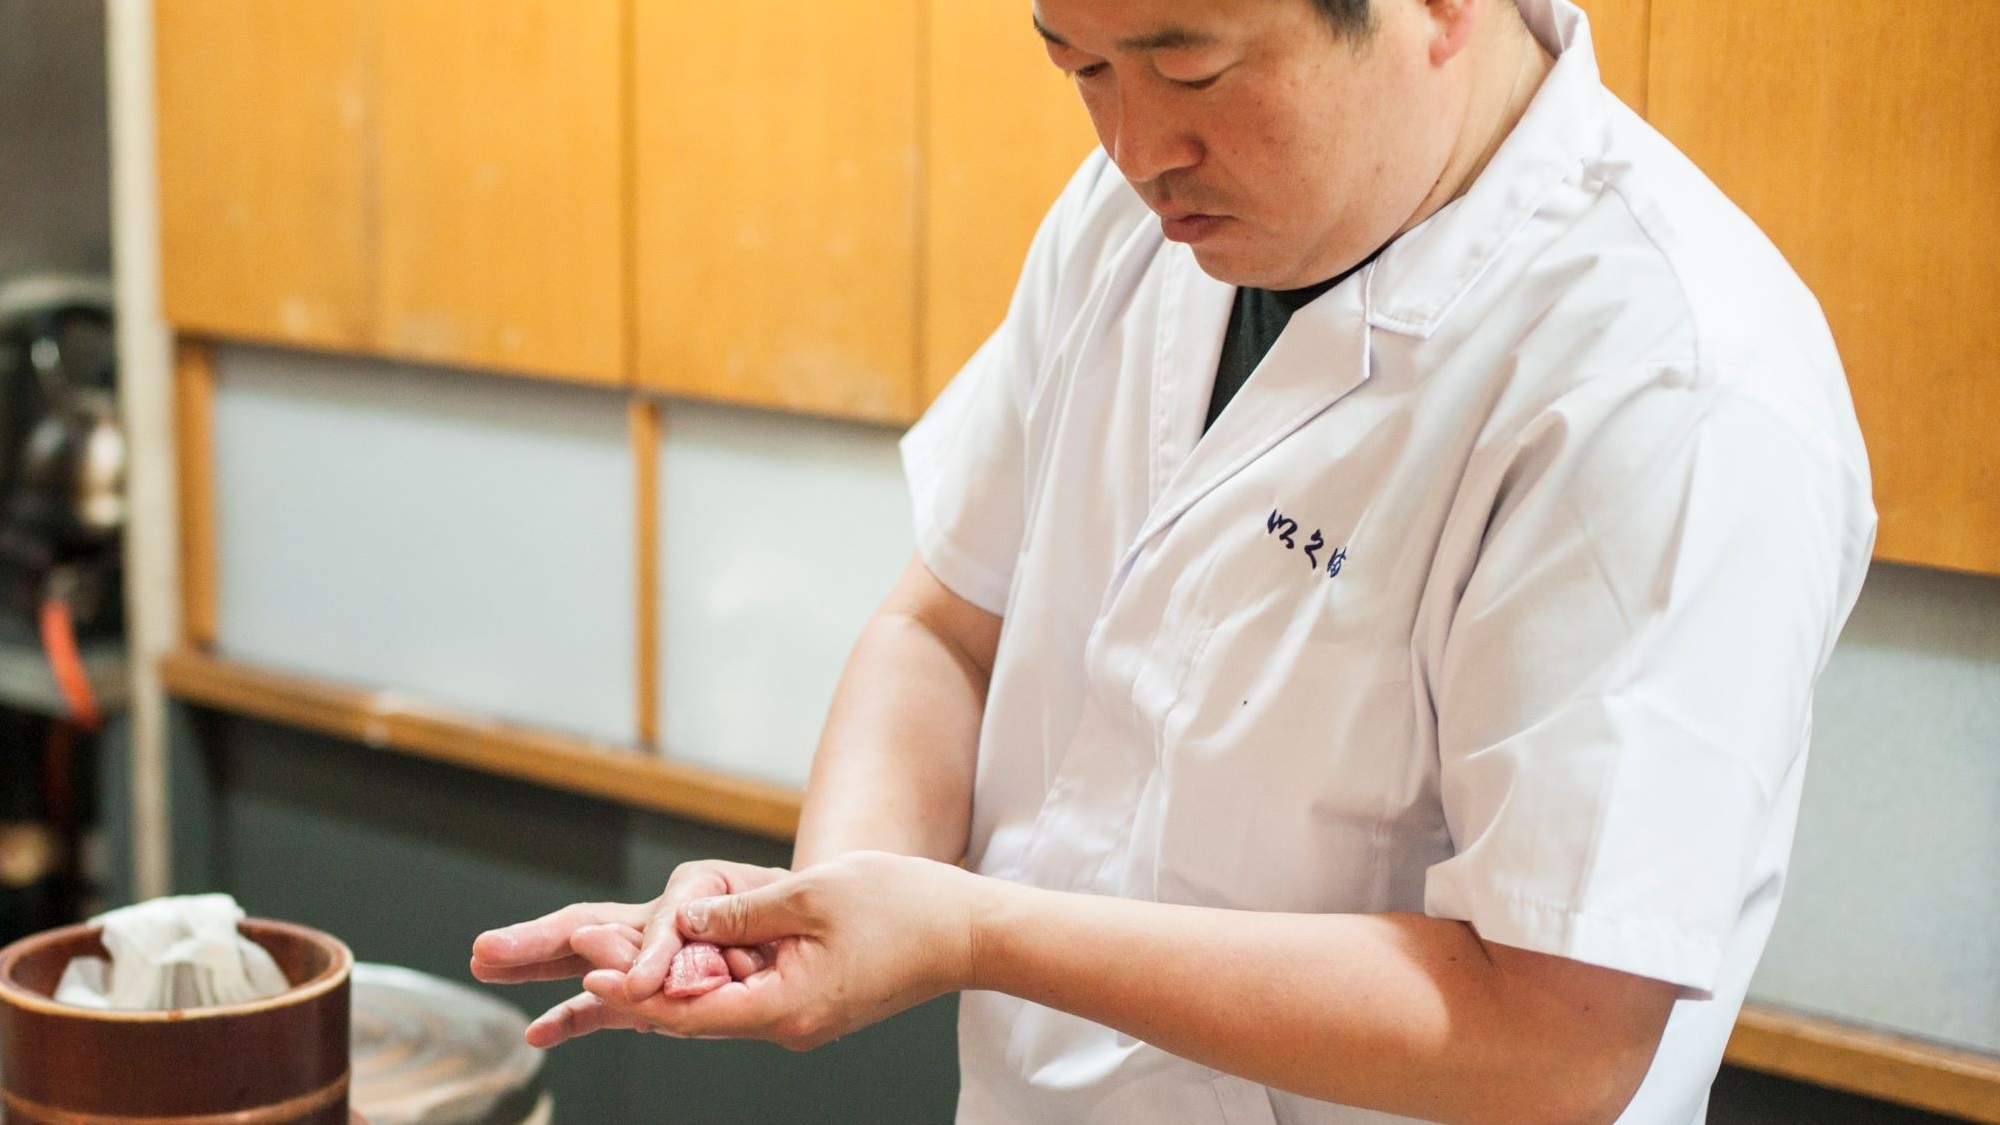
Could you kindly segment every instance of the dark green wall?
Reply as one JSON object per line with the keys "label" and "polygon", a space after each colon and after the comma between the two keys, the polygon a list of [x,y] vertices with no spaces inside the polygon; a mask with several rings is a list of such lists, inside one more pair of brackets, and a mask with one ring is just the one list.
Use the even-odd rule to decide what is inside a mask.
{"label": "dark green wall", "polygon": [[[787,846],[254,721],[177,708],[173,729],[176,892],[228,891],[252,913],[312,925],[342,937],[361,960],[394,963],[468,983],[469,945],[478,931],[582,901],[641,901],[655,896],[676,864],[693,858],[722,857],[773,865],[787,863]],[[546,1071],[561,1122],[765,1123],[770,1122],[949,1122],[956,1093],[955,1002],[944,999],[813,1052],[799,1055],[765,1044],[692,1042],[604,1032],[550,1052]],[[572,991],[552,984],[491,990],[531,1015],[561,1000]]]}

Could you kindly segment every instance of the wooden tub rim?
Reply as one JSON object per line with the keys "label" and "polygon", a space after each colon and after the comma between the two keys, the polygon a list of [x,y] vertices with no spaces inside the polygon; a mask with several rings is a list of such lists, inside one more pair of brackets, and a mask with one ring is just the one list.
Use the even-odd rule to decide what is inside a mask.
{"label": "wooden tub rim", "polygon": [[0,1001],[26,1011],[62,1018],[95,1019],[128,1024],[174,1024],[242,1016],[294,1005],[321,997],[345,984],[354,964],[354,956],[345,943],[330,934],[294,923],[247,917],[238,923],[238,932],[255,940],[254,935],[245,931],[277,931],[327,949],[331,956],[328,967],[308,980],[277,995],[250,1002],[202,1008],[137,1011],[99,1009],[62,1003],[12,982],[14,965],[32,948],[102,931],[100,926],[85,922],[27,936],[0,950]]}

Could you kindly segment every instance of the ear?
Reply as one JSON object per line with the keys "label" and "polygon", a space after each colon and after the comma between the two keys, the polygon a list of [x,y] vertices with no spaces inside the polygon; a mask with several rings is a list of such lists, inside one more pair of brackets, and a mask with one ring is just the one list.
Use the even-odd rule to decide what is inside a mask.
{"label": "ear", "polygon": [[1432,66],[1442,66],[1460,54],[1472,40],[1475,27],[1485,13],[1480,10],[1494,3],[1510,3],[1514,0],[1424,0],[1430,25],[1429,53]]}

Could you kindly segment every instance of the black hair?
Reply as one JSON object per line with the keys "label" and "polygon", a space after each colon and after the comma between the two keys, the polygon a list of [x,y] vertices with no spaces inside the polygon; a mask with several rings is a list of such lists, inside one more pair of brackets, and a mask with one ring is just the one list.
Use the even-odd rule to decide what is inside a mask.
{"label": "black hair", "polygon": [[1337,34],[1357,40],[1366,38],[1373,29],[1374,23],[1370,0],[1310,0],[1320,15]]}

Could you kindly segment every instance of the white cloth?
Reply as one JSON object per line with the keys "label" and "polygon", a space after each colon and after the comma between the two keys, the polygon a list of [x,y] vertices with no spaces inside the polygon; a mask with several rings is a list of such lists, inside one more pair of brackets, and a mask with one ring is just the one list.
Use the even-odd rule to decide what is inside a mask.
{"label": "white cloth", "polygon": [[[1767,240],[1693,166],[1600,86],[1583,13],[1563,0],[1523,0],[1531,27],[1560,60],[1524,118],[1471,190],[1298,314],[1210,433],[1199,433],[1233,296],[1159,227],[1100,152],[1081,169],[1038,233],[1007,320],[904,441],[921,557],[949,588],[1006,619],[981,734],[968,865],[982,873],[1048,888],[1238,909],[1311,912],[1418,911],[1471,923],[1486,939],[1668,981],[1684,987],[1652,1070],[1623,1120],[1631,1125],[1687,1125],[1704,1119],[1707,1090],[1778,904],[1800,791],[1813,684],[1861,585],[1875,529],[1865,455],[1838,360],[1818,306]],[[1397,1119],[1289,1095],[1218,1074],[1086,1021],[995,993],[968,993],[961,1006],[962,1122],[1383,1122]]]}
{"label": "white cloth", "polygon": [[282,971],[265,948],[241,936],[236,926],[246,914],[227,893],[158,898],[108,912],[90,920],[103,928],[101,940],[111,958],[76,957],[66,967],[54,997],[58,1002],[89,1008],[131,1011],[186,1009],[239,1004],[278,995],[290,987]]}

